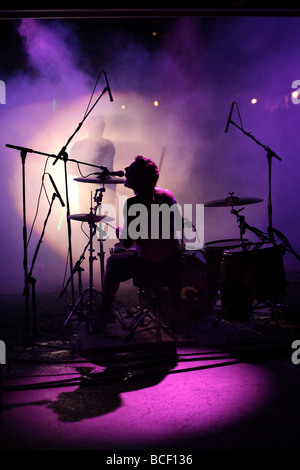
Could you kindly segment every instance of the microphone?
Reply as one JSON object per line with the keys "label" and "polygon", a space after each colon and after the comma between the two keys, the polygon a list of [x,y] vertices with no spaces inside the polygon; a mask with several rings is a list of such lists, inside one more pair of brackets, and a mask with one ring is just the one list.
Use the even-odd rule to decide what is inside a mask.
{"label": "microphone", "polygon": [[113,103],[113,99],[109,85],[105,71],[104,70],[102,71],[105,78],[107,91],[108,91],[111,103],[112,101]]}
{"label": "microphone", "polygon": [[108,172],[108,175],[115,176],[123,177],[125,173],[123,172],[125,171],[111,171],[113,172]]}
{"label": "microphone", "polygon": [[55,192],[59,199],[62,206],[63,208],[65,205],[65,203],[63,201],[59,192],[51,175],[48,172],[49,177],[54,188]]}
{"label": "microphone", "polygon": [[230,111],[227,122],[225,130],[225,134],[226,132],[227,134],[228,130],[231,120],[231,118],[235,102],[232,102],[231,108]]}
{"label": "microphone", "polygon": [[123,172],[125,171],[110,171],[105,167],[100,167],[104,170],[101,173],[97,172],[93,174],[98,175],[99,178],[109,176],[116,176],[123,177],[125,173]]}

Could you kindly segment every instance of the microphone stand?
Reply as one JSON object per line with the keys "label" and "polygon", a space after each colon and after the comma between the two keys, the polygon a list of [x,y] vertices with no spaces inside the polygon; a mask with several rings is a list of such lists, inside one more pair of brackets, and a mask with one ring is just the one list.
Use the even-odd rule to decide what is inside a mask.
{"label": "microphone stand", "polygon": [[274,244],[275,242],[274,237],[274,233],[280,238],[284,245],[286,250],[293,254],[300,261],[300,255],[296,253],[290,244],[285,236],[279,231],[273,227],[272,218],[273,211],[272,206],[272,196],[271,198],[272,190],[271,186],[272,182],[272,158],[275,158],[279,161],[283,161],[271,148],[257,140],[250,132],[247,132],[235,123],[234,121],[230,120],[230,123],[240,130],[245,135],[253,140],[267,152],[268,166],[268,233],[269,241]]}
{"label": "microphone stand", "polygon": [[271,188],[271,182],[272,160],[273,157],[282,162],[282,160],[276,153],[267,146],[258,141],[250,132],[245,131],[232,120],[229,122],[243,132],[243,134],[249,137],[253,140],[267,152],[268,166],[268,222],[268,232],[270,241],[274,243],[274,234],[272,224],[272,211]]}
{"label": "microphone stand", "polygon": [[67,161],[73,161],[68,158],[68,155],[66,151],[68,146],[74,137],[80,129],[86,119],[92,111],[106,91],[108,91],[108,87],[105,87],[102,92],[88,112],[84,116],[83,120],[79,123],[77,127],[73,133],[69,138],[56,157],[52,165],[55,165],[59,159],[63,159],[64,163],[65,188],[66,198],[66,215],[67,225],[68,239],[69,261],[69,267],[71,276],[70,280],[71,284],[72,302],[72,308],[74,307],[75,301],[74,283],[73,270],[73,258],[72,251],[71,230],[70,209],[69,196],[67,176]]}
{"label": "microphone stand", "polygon": [[[27,232],[26,209],[26,187],[25,166],[27,154],[31,153],[62,160],[63,158],[56,155],[37,151],[29,148],[8,144],[6,144],[6,147],[20,151],[22,167],[22,199],[23,221],[23,258],[24,280],[24,286],[23,295],[25,298],[25,334],[23,338],[24,347],[30,347],[34,345],[31,335],[30,329],[29,306],[29,286],[32,280],[31,276],[32,268],[28,273],[28,247]],[[101,169],[101,166],[84,162],[78,161],[74,159],[69,159],[69,161],[84,165]],[[73,269],[71,274],[73,277]]]}
{"label": "microphone stand", "polygon": [[26,214],[26,200],[25,177],[25,164],[27,153],[27,149],[21,149],[20,153],[22,164],[22,192],[23,214],[23,245],[24,255],[23,259],[24,275],[24,279],[25,283],[24,287],[25,305],[25,317],[26,331],[24,341],[24,345],[25,347],[33,345],[30,337],[30,333],[29,310],[29,287],[28,264],[27,237]]}
{"label": "microphone stand", "polygon": [[29,304],[29,286],[28,263],[27,238],[26,213],[26,199],[25,176],[25,164],[27,153],[33,153],[49,157],[56,158],[52,165],[55,165],[58,160],[63,160],[64,164],[65,186],[66,197],[67,219],[68,237],[69,259],[71,279],[72,299],[72,307],[74,307],[75,299],[74,287],[73,270],[72,248],[71,239],[71,222],[69,217],[70,213],[68,188],[67,179],[67,161],[72,161],[77,163],[95,167],[101,169],[101,166],[90,164],[83,162],[79,162],[73,159],[69,159],[66,151],[67,147],[76,134],[80,129],[86,119],[100,100],[104,93],[108,91],[112,102],[112,98],[105,72],[105,76],[106,86],[89,111],[85,113],[84,117],[66,143],[57,155],[49,154],[32,150],[28,148],[6,144],[6,147],[12,148],[20,151],[22,166],[22,189],[23,211],[23,242],[24,260],[23,258],[25,285],[24,289],[25,303],[25,310],[26,332],[25,343],[26,347],[32,345],[32,341],[30,337]]}
{"label": "microphone stand", "polygon": [[36,305],[35,286],[36,280],[32,275],[33,269],[35,264],[39,249],[41,245],[44,235],[46,227],[52,208],[55,198],[58,195],[54,192],[52,198],[49,208],[44,224],[42,232],[34,253],[32,263],[30,270],[28,274],[28,281],[32,286],[32,293],[33,315],[33,327],[35,332],[37,330],[36,321]]}

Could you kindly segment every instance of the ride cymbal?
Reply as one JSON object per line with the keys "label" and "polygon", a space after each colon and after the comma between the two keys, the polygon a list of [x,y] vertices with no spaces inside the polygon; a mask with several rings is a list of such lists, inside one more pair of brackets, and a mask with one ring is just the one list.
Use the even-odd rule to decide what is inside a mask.
{"label": "ride cymbal", "polygon": [[114,220],[113,218],[106,215],[97,215],[89,213],[87,214],[79,214],[69,215],[68,218],[72,220],[91,223],[96,223],[102,221],[105,223],[106,222],[110,222]]}
{"label": "ride cymbal", "polygon": [[104,177],[106,178],[101,177],[97,178],[86,178],[81,177],[77,178],[74,178],[74,181],[80,182],[87,183],[102,185],[122,184],[126,183],[126,179],[116,178]]}
{"label": "ride cymbal", "polygon": [[241,198],[231,195],[230,196],[222,200],[223,199],[211,201],[204,204],[205,207],[231,207],[235,206],[246,205],[262,202],[264,200],[260,198],[250,197],[245,197]]}

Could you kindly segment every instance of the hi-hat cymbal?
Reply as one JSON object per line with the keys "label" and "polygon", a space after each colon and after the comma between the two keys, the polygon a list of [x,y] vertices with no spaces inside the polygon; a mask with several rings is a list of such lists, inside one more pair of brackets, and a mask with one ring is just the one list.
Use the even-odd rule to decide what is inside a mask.
{"label": "hi-hat cymbal", "polygon": [[264,200],[260,198],[248,197],[241,198],[231,195],[230,196],[222,200],[223,199],[211,201],[204,204],[205,207],[231,207],[235,206],[246,205],[262,202]]}
{"label": "hi-hat cymbal", "polygon": [[74,181],[86,183],[89,183],[101,185],[124,184],[126,181],[126,179],[105,177],[106,178],[85,178],[79,177],[81,178],[74,178]]}
{"label": "hi-hat cymbal", "polygon": [[78,221],[92,223],[96,223],[102,221],[105,223],[106,222],[110,222],[114,220],[113,218],[106,215],[97,215],[89,213],[87,214],[79,214],[69,215],[68,217],[69,219]]}

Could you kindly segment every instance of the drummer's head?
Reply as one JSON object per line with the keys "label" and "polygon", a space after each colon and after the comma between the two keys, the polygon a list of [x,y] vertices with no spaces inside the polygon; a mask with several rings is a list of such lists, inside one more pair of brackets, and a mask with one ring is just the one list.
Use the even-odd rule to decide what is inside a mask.
{"label": "drummer's head", "polygon": [[159,170],[155,162],[150,159],[144,157],[140,155],[138,155],[133,162],[129,167],[125,168],[125,175],[126,179],[125,186],[132,189],[136,192],[151,190],[155,187],[159,177]]}

